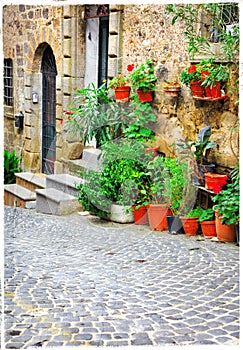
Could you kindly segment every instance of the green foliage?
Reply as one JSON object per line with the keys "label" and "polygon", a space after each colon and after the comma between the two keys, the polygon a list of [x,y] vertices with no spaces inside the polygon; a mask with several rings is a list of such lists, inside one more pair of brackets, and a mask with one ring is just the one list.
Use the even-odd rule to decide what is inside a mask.
{"label": "green foliage", "polygon": [[180,80],[184,85],[189,86],[191,81],[201,81],[201,69],[200,65],[193,65],[191,66],[186,68],[182,71],[180,76]]}
{"label": "green foliage", "polygon": [[[175,25],[177,21],[183,21],[185,25],[184,35],[187,41],[188,49],[189,54],[193,57],[199,52],[215,58],[215,52],[211,49],[210,42],[210,35],[212,41],[219,42],[223,52],[227,59],[231,61],[238,61],[239,53],[239,37],[240,39],[239,25],[238,4],[236,3],[224,4],[222,7],[222,3],[209,3],[205,4],[181,4],[175,5],[175,4],[166,6],[167,15],[172,18],[172,25]],[[227,14],[234,10],[235,23],[232,30],[228,31],[225,25],[224,18]],[[207,26],[209,22],[212,33],[208,32],[206,35],[202,35],[201,28]],[[222,10],[224,13],[224,17],[222,12]]]}
{"label": "green foliage", "polygon": [[4,151],[4,184],[11,184],[16,182],[16,178],[15,173],[20,171],[20,167],[21,157],[17,157],[16,155],[16,151],[14,150],[11,154],[9,151],[5,150]]}
{"label": "green foliage", "polygon": [[174,158],[165,158],[165,166],[169,173],[169,177],[166,178],[165,183],[165,195],[170,198],[170,207],[175,215],[179,213],[183,200],[186,190],[187,182],[189,181],[190,175],[188,172],[188,165],[184,162]]}
{"label": "green foliage", "polygon": [[214,206],[214,210],[218,210],[219,215],[222,219],[222,223],[227,225],[232,224],[238,224],[240,219],[240,177],[239,166],[234,167],[231,173],[232,177],[232,183],[227,184],[224,190],[222,190],[215,195],[212,199],[216,203]]}
{"label": "green foliage", "polygon": [[189,212],[186,216],[186,217],[191,218],[196,218],[201,216],[203,212],[204,209],[198,206],[198,207],[195,208],[189,211]]}
{"label": "green foliage", "polygon": [[[148,128],[150,123],[155,121],[156,117],[150,104],[146,103],[142,104],[134,101],[128,104],[123,104],[117,103],[108,97],[108,91],[104,84],[100,88],[95,88],[94,84],[90,84],[87,88],[77,91],[77,97],[74,101],[74,105],[71,109],[71,113],[66,123],[68,131],[79,135],[85,144],[91,141],[94,136],[99,146],[102,145],[121,136],[122,132],[126,133],[126,136],[131,133],[130,127],[134,124],[137,129],[138,133],[143,134],[146,132],[143,128]],[[145,139],[149,139],[153,132],[151,131],[150,135],[146,134]],[[78,107],[74,107],[77,103]]]}
{"label": "green foliage", "polygon": [[168,203],[170,202],[170,192],[168,187],[166,192],[166,180],[170,175],[168,170],[165,165],[165,158],[161,156],[157,156],[150,161],[147,168],[148,168],[152,183],[152,199],[153,203],[159,204]]}
{"label": "green foliage", "polygon": [[211,208],[207,208],[209,209],[202,209],[202,212],[198,220],[199,222],[206,221],[211,221],[215,219],[215,211]]}
{"label": "green foliage", "polygon": [[112,88],[113,89],[126,86],[129,82],[130,81],[130,77],[129,76],[125,76],[121,74],[118,74],[118,76],[113,78],[113,79],[110,80],[108,84],[108,88]]}
{"label": "green foliage", "polygon": [[141,90],[144,91],[152,90],[156,90],[155,81],[156,83],[157,78],[154,73],[154,69],[152,60],[148,59],[145,63],[143,63],[136,69],[134,69],[130,75],[131,83],[132,88],[136,88]]}

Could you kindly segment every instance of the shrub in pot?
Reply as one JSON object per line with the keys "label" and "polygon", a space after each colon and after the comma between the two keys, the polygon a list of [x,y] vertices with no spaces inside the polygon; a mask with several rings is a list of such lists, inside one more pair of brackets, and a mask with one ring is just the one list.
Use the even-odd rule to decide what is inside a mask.
{"label": "shrub in pot", "polygon": [[217,236],[216,232],[215,217],[215,213],[213,209],[211,208],[207,208],[209,209],[203,209],[202,213],[199,218],[198,220],[200,223],[203,235],[205,236],[203,237],[215,237]]}
{"label": "shrub in pot", "polygon": [[215,204],[214,207],[216,218],[216,228],[217,236],[219,240],[224,241],[231,242],[236,240],[236,226],[239,225],[240,217],[240,182],[239,166],[235,166],[231,173],[231,178],[232,182],[227,184],[224,189],[217,193],[212,199]]}

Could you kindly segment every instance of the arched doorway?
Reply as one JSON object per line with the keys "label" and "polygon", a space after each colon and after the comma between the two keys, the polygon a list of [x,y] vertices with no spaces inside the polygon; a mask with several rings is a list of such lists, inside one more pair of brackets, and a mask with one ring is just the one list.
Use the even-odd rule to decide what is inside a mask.
{"label": "arched doorway", "polygon": [[42,79],[42,172],[46,174],[54,174],[54,163],[56,159],[56,78],[57,72],[54,54],[50,46],[47,46],[43,54],[41,67]]}

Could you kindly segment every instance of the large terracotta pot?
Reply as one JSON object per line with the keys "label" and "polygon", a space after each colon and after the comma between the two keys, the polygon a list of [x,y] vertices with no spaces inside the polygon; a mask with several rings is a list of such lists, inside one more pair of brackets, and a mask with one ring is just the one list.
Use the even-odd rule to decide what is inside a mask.
{"label": "large terracotta pot", "polygon": [[192,218],[185,217],[181,217],[181,219],[184,231],[186,235],[195,236],[197,235],[197,233],[199,226],[198,217]]}
{"label": "large terracotta pot", "polygon": [[202,97],[204,97],[204,87],[200,84],[203,82],[199,81],[191,81],[190,84],[191,91],[193,96]]}
{"label": "large terracotta pot", "polygon": [[145,206],[141,206],[140,208],[136,209],[133,210],[134,218],[134,223],[138,225],[144,225],[148,223],[148,218],[147,207]]}
{"label": "large terracotta pot", "polygon": [[167,222],[166,217],[167,216],[172,214],[171,210],[167,204],[150,204],[148,207],[148,216],[150,228],[153,230],[160,231],[168,230],[168,226]]}
{"label": "large terracotta pot", "polygon": [[215,211],[216,225],[216,229],[217,237],[219,241],[230,242],[235,242],[236,240],[236,232],[235,225],[233,224],[228,225],[222,224],[222,218],[221,220],[219,213],[218,215],[218,211]]}
{"label": "large terracotta pot", "polygon": [[202,232],[205,238],[206,237],[217,237],[216,228],[215,220],[210,220],[212,221],[203,221],[200,223],[201,225]]}
{"label": "large terracotta pot", "polygon": [[116,101],[123,102],[128,102],[129,100],[130,92],[131,88],[128,86],[123,86],[125,87],[120,87],[115,89],[115,95]]}
{"label": "large terracotta pot", "polygon": [[139,89],[137,89],[138,99],[139,101],[144,103],[147,102],[151,102],[153,99],[153,92],[152,90],[146,91],[145,92]]}

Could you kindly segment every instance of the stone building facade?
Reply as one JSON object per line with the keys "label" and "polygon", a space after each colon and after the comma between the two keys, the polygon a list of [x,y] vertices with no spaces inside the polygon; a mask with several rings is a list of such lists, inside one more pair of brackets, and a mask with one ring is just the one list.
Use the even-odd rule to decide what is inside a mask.
{"label": "stone building facade", "polygon": [[[97,35],[96,29],[97,21],[84,19],[84,5],[63,5],[57,3],[57,6],[8,5],[3,7],[3,52],[4,60],[12,59],[13,101],[12,105],[4,105],[4,146],[8,151],[16,150],[18,155],[22,154],[22,170],[26,171],[41,172],[45,170],[45,146],[53,149],[53,159],[49,159],[55,173],[67,172],[67,160],[81,157],[83,146],[79,138],[66,132],[61,122],[65,111],[73,99],[76,89],[84,87],[89,81],[96,80],[97,70],[97,42],[91,40]],[[198,132],[204,125],[210,125],[212,129],[211,141],[216,141],[218,146],[211,155],[221,167],[228,167],[237,164],[238,148],[238,110],[233,98],[217,103],[204,102],[200,104],[193,100],[187,88],[183,87],[178,101],[172,100],[164,95],[162,84],[166,79],[177,79],[182,69],[189,65],[189,59],[182,33],[184,28],[179,25],[172,27],[169,19],[165,17],[165,5],[110,5],[107,60],[107,77],[111,78],[121,72],[126,73],[126,65],[134,63],[136,67],[150,57],[154,60],[158,81],[154,104],[158,120],[156,127],[157,141],[162,152],[169,154],[171,143],[186,138],[194,141]],[[24,129],[15,128],[15,116],[21,111],[24,115]],[[50,111],[54,120],[47,121],[49,128],[46,133],[44,120]]]}

